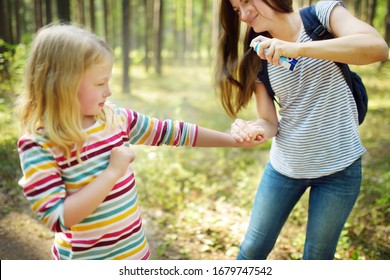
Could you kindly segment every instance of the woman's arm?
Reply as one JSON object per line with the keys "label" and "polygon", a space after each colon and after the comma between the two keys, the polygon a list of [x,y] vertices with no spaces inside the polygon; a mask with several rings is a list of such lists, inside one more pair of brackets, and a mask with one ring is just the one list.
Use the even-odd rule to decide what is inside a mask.
{"label": "woman's arm", "polygon": [[274,102],[273,101],[267,92],[265,86],[261,83],[256,83],[255,95],[256,101],[257,116],[257,120],[251,121],[245,121],[238,118],[232,125],[231,134],[237,142],[249,142],[255,139],[263,143],[267,141],[276,135],[278,131],[278,119]]}
{"label": "woman's arm", "polygon": [[255,135],[259,135],[259,138],[253,139],[253,141],[236,141],[232,135],[218,131],[205,128],[201,127],[198,127],[198,134],[196,142],[194,147],[233,147],[250,148],[255,146],[264,142],[262,136],[264,132],[262,127],[255,126],[251,128],[251,132]]}
{"label": "woman's arm", "polygon": [[[364,65],[380,61],[384,61],[388,59],[389,48],[383,37],[379,34],[375,28],[351,15],[348,10],[339,5],[335,5],[330,14],[330,25],[331,31],[335,37],[334,39],[313,41],[301,43],[289,42],[281,40],[276,38],[270,39],[260,35],[253,40],[258,41],[262,41],[258,53],[261,59],[266,59],[271,63],[275,65],[279,65],[279,58],[282,56],[293,58],[297,58],[301,56],[324,60],[329,60],[349,64],[360,65]],[[266,55],[263,54],[265,49],[267,49]]]}
{"label": "woman's arm", "polygon": [[336,38],[328,40],[315,41],[308,43],[301,43],[299,47],[298,56],[304,56],[318,59],[329,60],[350,64],[361,65],[369,64],[374,62],[387,60],[389,48],[382,36],[373,27],[351,15],[347,9],[337,4],[333,9],[330,15],[330,23],[331,31]]}

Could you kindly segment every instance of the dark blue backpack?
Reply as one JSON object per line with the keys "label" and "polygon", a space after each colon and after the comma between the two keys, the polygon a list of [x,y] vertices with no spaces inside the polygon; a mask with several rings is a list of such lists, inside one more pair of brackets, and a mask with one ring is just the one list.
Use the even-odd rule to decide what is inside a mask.
{"label": "dark blue backpack", "polygon": [[[367,112],[368,102],[368,97],[367,92],[363,83],[359,75],[351,70],[347,64],[335,62],[336,65],[341,69],[346,81],[350,88],[354,98],[357,107],[359,123],[360,124],[363,122]],[[314,40],[324,40],[333,38],[333,35],[322,25],[317,16],[315,10],[315,6],[313,5],[308,7],[307,7],[300,10],[300,13],[306,33]],[[263,83],[267,90],[269,95],[277,102],[275,98],[275,94],[271,86],[268,75],[267,60],[262,60],[262,70],[258,73],[258,77]]]}

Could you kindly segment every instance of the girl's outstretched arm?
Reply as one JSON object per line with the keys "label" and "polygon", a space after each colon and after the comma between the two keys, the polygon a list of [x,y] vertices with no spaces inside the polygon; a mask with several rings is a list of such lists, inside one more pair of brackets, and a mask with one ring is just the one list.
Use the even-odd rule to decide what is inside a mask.
{"label": "girl's outstretched arm", "polygon": [[198,134],[196,142],[194,147],[237,147],[248,148],[253,147],[264,142],[262,141],[264,133],[263,129],[259,127],[253,130],[251,135],[253,141],[249,141],[241,142],[236,141],[232,135],[226,133],[205,128],[201,127],[198,127]]}
{"label": "girl's outstretched arm", "polygon": [[233,138],[230,134],[202,127],[191,123],[167,119],[163,120],[152,118],[132,110],[126,109],[125,113],[126,113],[128,119],[130,144],[136,145],[145,144],[143,145],[161,146],[161,145],[194,147],[240,147],[247,148],[263,143],[259,140],[264,133],[263,128],[257,126],[253,127],[253,136],[259,136],[257,141],[248,141],[252,143],[240,143]]}

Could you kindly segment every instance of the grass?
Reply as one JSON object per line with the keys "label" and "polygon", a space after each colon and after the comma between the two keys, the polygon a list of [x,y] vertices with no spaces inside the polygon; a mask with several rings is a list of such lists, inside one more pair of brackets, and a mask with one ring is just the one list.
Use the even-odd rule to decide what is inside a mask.
{"label": "grass", "polygon": [[[251,205],[264,165],[268,158],[269,142],[265,145],[250,150],[223,148],[183,148],[134,146],[137,158],[133,165],[136,175],[141,207],[148,236],[154,248],[154,259],[234,259],[249,219]],[[368,117],[360,128],[363,141],[367,149],[363,162],[364,177],[361,196],[343,232],[336,254],[336,259],[390,259],[389,237],[390,175],[390,137],[388,133],[390,124],[390,103],[387,95],[390,90],[390,65],[388,64],[378,73],[375,65],[355,68],[363,77],[370,96]],[[132,67],[132,90],[130,95],[120,94],[120,73],[115,73],[112,85],[113,94],[112,99],[118,104],[158,118],[169,118],[193,122],[202,126],[222,131],[229,131],[231,121],[223,111],[211,85],[210,70],[206,67],[180,67],[165,68],[163,77],[144,73],[142,68]],[[19,205],[24,203],[17,185],[20,173],[16,149],[16,125],[7,99],[0,99],[0,130],[0,187],[1,213],[20,210]],[[302,253],[307,212],[307,193],[293,211],[271,255],[270,259],[300,259]],[[256,118],[253,104],[239,115],[245,119]]]}

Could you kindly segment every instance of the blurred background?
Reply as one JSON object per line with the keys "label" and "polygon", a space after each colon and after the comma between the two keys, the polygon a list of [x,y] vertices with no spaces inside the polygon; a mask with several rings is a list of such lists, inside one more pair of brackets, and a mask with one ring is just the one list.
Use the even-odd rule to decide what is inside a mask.
{"label": "blurred background", "polygon": [[[87,0],[0,0],[0,259],[49,259],[52,234],[35,219],[17,183],[21,176],[16,144],[19,134],[18,122],[12,109],[16,97],[22,90],[23,70],[29,47],[34,34],[39,28],[52,22],[65,21],[84,26],[105,39],[114,51],[116,60],[111,86],[113,93],[112,100],[118,104],[161,119],[168,118],[183,120],[222,131],[229,131],[232,120],[224,113],[212,84],[213,64],[219,32],[218,9],[219,0]],[[154,259],[234,259],[248,223],[252,203],[268,154],[270,142],[250,150],[221,148],[182,148],[134,146],[137,158],[133,165],[136,176],[143,218]],[[363,159],[363,177],[362,192],[343,232],[337,250],[336,259],[390,259],[390,109],[390,63],[385,62],[351,68],[361,75],[369,94],[369,111],[364,123],[360,127],[361,135],[367,151]],[[302,254],[307,216],[307,193],[295,207],[278,240],[270,259],[300,259]],[[390,42],[390,0],[350,0],[344,2],[351,13],[372,25]],[[256,118],[253,103],[240,113],[241,118]],[[295,9],[318,2],[301,0],[293,2]]]}

